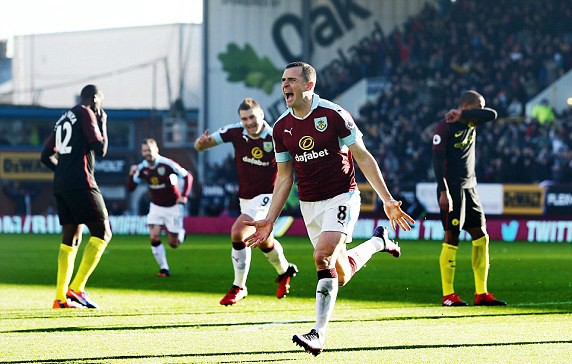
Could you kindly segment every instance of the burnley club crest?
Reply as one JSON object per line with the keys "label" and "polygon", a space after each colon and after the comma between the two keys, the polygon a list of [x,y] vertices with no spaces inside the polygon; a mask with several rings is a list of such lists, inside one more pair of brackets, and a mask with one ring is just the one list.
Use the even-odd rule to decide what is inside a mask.
{"label": "burnley club crest", "polygon": [[314,119],[315,127],[317,131],[321,132],[325,131],[328,125],[327,118],[328,117],[319,117],[321,118],[316,118]]}

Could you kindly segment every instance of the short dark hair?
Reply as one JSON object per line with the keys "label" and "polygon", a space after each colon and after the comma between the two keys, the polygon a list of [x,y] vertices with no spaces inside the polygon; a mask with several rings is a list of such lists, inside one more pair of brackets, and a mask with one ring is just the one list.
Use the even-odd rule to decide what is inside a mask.
{"label": "short dark hair", "polygon": [[302,74],[306,82],[312,81],[313,82],[317,82],[316,71],[313,66],[307,63],[300,61],[295,61],[297,62],[292,62],[288,64],[285,68],[286,69],[298,67],[302,67]]}
{"label": "short dark hair", "polygon": [[94,96],[100,93],[100,91],[97,86],[93,85],[94,84],[89,84],[84,87],[81,91],[80,95],[82,99],[93,99]]}
{"label": "short dark hair", "polygon": [[481,99],[484,100],[484,98],[481,94],[476,91],[472,90],[467,90],[462,93],[462,94],[459,100],[459,105],[474,104],[480,104]]}
{"label": "short dark hair", "polygon": [[142,141],[142,145],[147,145],[151,147],[154,146],[158,148],[158,146],[156,140],[152,138],[144,138]]}
{"label": "short dark hair", "polygon": [[241,110],[246,111],[251,109],[260,108],[261,108],[260,104],[254,99],[249,97],[244,99],[243,99],[238,108],[239,115]]}

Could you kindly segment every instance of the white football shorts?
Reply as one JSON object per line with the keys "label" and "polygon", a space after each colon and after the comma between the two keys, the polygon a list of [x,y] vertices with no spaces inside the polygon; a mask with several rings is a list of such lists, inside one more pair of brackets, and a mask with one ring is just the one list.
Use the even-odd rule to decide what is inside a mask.
{"label": "white football shorts", "polygon": [[346,243],[352,242],[352,236],[354,228],[359,216],[361,199],[359,190],[354,190],[323,201],[310,202],[300,201],[300,208],[308,233],[308,235],[314,247],[318,242],[321,233],[325,231],[338,231],[346,235]]}
{"label": "white football shorts", "polygon": [[168,232],[173,233],[177,233],[183,229],[183,211],[184,205],[180,204],[176,204],[169,207],[165,207],[150,203],[150,207],[149,212],[147,216],[147,225],[161,225],[165,227]]}
{"label": "white football shorts", "polygon": [[272,199],[272,194],[261,194],[251,199],[239,199],[240,205],[241,213],[250,216],[254,220],[260,220],[265,218],[268,212]]}

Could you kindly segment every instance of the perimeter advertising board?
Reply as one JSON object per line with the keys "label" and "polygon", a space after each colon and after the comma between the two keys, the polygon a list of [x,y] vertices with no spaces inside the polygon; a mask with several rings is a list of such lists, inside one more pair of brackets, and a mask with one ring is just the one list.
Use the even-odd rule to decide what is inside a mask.
{"label": "perimeter advertising board", "polygon": [[572,216],[572,185],[559,185],[550,185],[546,187],[545,209],[545,213],[549,215],[561,215]]}
{"label": "perimeter advertising board", "polygon": [[[303,60],[312,64],[318,72],[318,81],[327,79],[333,69],[349,69],[349,63],[360,45],[371,40],[379,40],[383,33],[387,34],[409,16],[416,14],[427,0],[210,0],[204,2],[206,39],[205,44],[205,68],[206,82],[204,126],[213,131],[226,124],[238,122],[237,108],[243,97],[252,97],[258,100],[266,111],[266,119],[271,125],[285,109],[280,83],[284,66],[291,61]],[[309,58],[302,59],[305,48],[309,53]]]}
{"label": "perimeter advertising board", "polygon": [[[477,184],[477,190],[486,215],[499,215],[503,214],[516,215],[542,215],[544,210],[545,192],[544,188],[538,185],[530,184],[517,185],[511,184]],[[416,186],[416,196],[428,213],[439,213],[439,207],[437,197],[437,187],[436,183],[418,183]],[[550,203],[553,205],[560,204],[566,206],[567,202],[567,196],[562,194],[555,194],[550,197]]]}
{"label": "perimeter advertising board", "polygon": [[[523,241],[534,243],[572,243],[572,220],[548,220],[492,219],[487,222],[487,230],[492,240],[501,240],[506,242]],[[61,229],[58,217],[54,215],[40,215],[22,216],[6,215],[0,217],[0,234],[61,234]],[[417,220],[410,231],[400,231],[389,230],[389,237],[400,241],[413,240],[437,241],[441,243],[444,237],[443,227],[440,221],[434,220]],[[227,234],[236,218],[229,216],[219,217],[185,217],[184,222],[185,231],[190,234]],[[146,223],[146,216],[110,216],[110,222],[115,235],[148,235],[148,229]],[[354,229],[353,239],[357,240],[370,238],[374,228],[379,225],[390,227],[388,221],[384,216],[377,219],[373,218],[359,219]],[[301,218],[294,218],[284,231],[287,236],[307,236],[305,225]],[[463,231],[460,236],[460,240],[470,240],[470,235]],[[9,239],[0,239],[0,243]],[[83,231],[87,234],[87,228]]]}
{"label": "perimeter advertising board", "polygon": [[5,180],[28,181],[51,181],[53,178],[53,172],[43,165],[40,161],[40,152],[2,152],[0,155],[0,179]]}
{"label": "perimeter advertising board", "polygon": [[542,215],[544,207],[544,189],[537,185],[519,185],[505,184],[503,187],[503,202],[504,206],[503,211],[504,214],[526,215]]}
{"label": "perimeter advertising board", "polygon": [[[503,213],[503,193],[504,189],[502,184],[477,184],[477,190],[486,215],[499,215]],[[418,183],[416,186],[416,196],[428,213],[439,213],[439,207],[437,197],[437,183]]]}

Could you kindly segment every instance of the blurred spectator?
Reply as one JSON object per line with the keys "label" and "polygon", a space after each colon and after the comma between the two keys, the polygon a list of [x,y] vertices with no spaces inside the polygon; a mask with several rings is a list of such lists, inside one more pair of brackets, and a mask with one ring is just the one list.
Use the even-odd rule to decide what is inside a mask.
{"label": "blurred spectator", "polygon": [[26,215],[31,215],[32,211],[32,198],[38,194],[39,190],[37,184],[33,183],[22,183],[15,181],[13,182],[8,182],[4,184],[2,189],[4,194],[15,202],[15,214],[23,216]]}
{"label": "blurred spectator", "polygon": [[554,111],[549,103],[547,99],[542,99],[540,103],[534,106],[532,110],[532,117],[536,119],[541,125],[546,124],[550,124],[554,123],[555,119],[555,115]]}
{"label": "blurred spectator", "polygon": [[507,115],[510,117],[519,117],[523,116],[523,112],[524,108],[522,102],[521,102],[515,97],[513,97],[510,103],[507,108]]}

